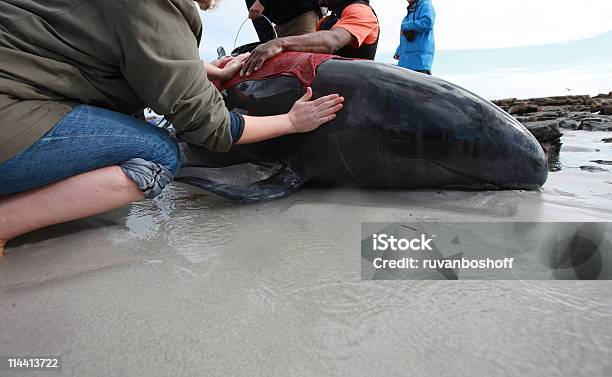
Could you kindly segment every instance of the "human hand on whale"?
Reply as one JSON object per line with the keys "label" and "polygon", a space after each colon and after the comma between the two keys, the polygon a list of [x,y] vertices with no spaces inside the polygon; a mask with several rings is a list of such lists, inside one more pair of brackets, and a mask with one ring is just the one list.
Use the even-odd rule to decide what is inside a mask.
{"label": "human hand on whale", "polygon": [[283,52],[282,43],[280,39],[275,39],[262,44],[256,47],[252,52],[248,59],[246,59],[241,71],[241,76],[250,76],[254,72],[258,71],[263,65],[266,61],[278,55]]}
{"label": "human hand on whale", "polygon": [[312,88],[308,87],[305,94],[297,101],[287,115],[295,133],[303,133],[313,131],[322,125],[335,119],[336,115],[343,107],[344,98],[337,94],[331,94],[311,101],[313,94]]}
{"label": "human hand on whale", "polygon": [[[296,101],[291,110],[286,114],[269,117],[257,117],[243,116],[245,123],[244,131],[236,144],[249,144],[289,134],[310,132],[318,128],[322,125],[335,119],[335,114],[343,108],[344,98],[337,94],[333,94],[312,100],[313,94],[312,88],[308,87],[304,95]],[[209,79],[221,82],[227,81],[237,74],[251,55],[247,53],[234,57],[225,57],[208,63],[204,63]]]}
{"label": "human hand on whale", "polygon": [[295,102],[291,109],[288,113],[274,116],[260,117],[244,116],[245,122],[245,127],[242,135],[236,144],[250,144],[285,135],[310,132],[335,119],[337,114],[343,107],[344,98],[337,94],[333,94],[325,96],[312,100],[313,94],[312,88],[308,87],[305,94]]}

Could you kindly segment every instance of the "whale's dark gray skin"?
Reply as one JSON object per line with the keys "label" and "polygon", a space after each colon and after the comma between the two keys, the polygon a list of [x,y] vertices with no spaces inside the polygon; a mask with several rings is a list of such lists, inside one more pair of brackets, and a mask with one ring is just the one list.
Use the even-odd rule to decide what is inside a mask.
{"label": "whale's dark gray skin", "polygon": [[[181,143],[184,165],[176,179],[230,198],[245,201],[256,201],[283,197],[298,189],[307,182],[385,189],[454,189],[477,190],[504,189],[537,189],[545,183],[548,174],[545,154],[537,140],[516,120],[488,101],[455,85],[440,79],[386,64],[364,61],[329,60],[318,67],[317,76],[312,86],[316,97],[337,93],[345,97],[345,106],[335,120],[310,133],[291,135],[256,144],[235,146],[226,154],[211,152],[199,147]],[[226,90],[225,99],[228,108],[247,115],[263,116],[287,113],[295,101],[303,95],[304,89],[294,77],[282,76],[260,81],[247,81]]]}

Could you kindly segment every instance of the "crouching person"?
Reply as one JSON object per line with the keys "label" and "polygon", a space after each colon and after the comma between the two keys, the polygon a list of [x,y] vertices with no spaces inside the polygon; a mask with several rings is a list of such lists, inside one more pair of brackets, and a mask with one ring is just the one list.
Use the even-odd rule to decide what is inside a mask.
{"label": "crouching person", "polygon": [[[218,151],[227,151],[235,144],[252,143],[292,133],[311,131],[333,119],[342,106],[343,99],[335,94],[311,102],[312,90],[308,90],[287,115],[263,118],[248,117],[228,112],[219,93],[208,79],[227,79],[240,70],[245,57],[236,58],[222,69],[201,62],[198,52],[202,24],[193,0],[161,0],[153,2],[119,0],[85,1],[76,6],[71,1],[57,1],[50,5],[43,1],[5,0],[0,5],[0,255],[8,240],[36,229],[105,212],[144,198],[154,198],[172,181],[181,164],[178,146],[167,132],[128,115],[149,107],[168,118],[185,140]],[[209,9],[211,0],[197,0],[202,8]]]}

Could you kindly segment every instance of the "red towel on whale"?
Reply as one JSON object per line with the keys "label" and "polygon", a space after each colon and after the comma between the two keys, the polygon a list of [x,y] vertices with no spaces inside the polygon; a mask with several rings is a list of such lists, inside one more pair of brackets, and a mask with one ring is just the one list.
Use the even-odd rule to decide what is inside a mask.
{"label": "red towel on whale", "polygon": [[214,82],[214,85],[221,91],[246,81],[261,80],[273,77],[284,76],[295,76],[304,87],[310,86],[316,78],[316,71],[317,67],[328,60],[340,58],[337,56],[326,54],[318,54],[298,52],[284,52],[266,61],[262,67],[257,71],[248,76],[241,77],[239,73],[229,80],[222,83]]}

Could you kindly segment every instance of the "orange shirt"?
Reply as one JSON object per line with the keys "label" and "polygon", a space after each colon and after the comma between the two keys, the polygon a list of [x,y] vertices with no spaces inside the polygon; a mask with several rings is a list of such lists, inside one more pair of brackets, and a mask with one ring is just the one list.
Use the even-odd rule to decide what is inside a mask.
{"label": "orange shirt", "polygon": [[[379,28],[378,21],[371,8],[367,5],[358,3],[347,6],[343,11],[339,21],[331,29],[342,28],[348,31],[354,37],[350,47],[359,48],[363,44],[371,44],[375,42],[379,33]],[[324,17],[317,26],[317,30],[320,30],[320,25],[325,21],[327,17]]]}

